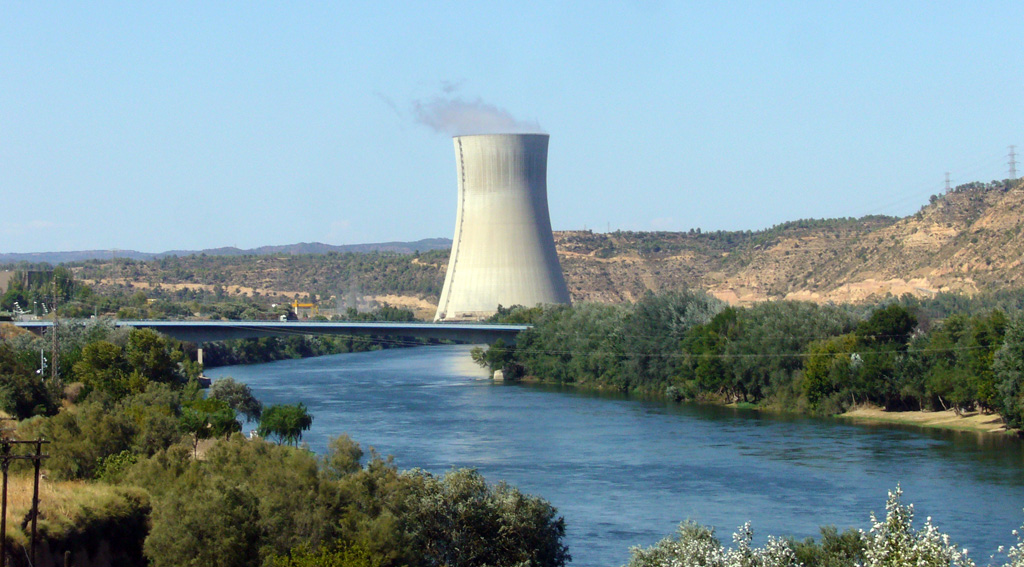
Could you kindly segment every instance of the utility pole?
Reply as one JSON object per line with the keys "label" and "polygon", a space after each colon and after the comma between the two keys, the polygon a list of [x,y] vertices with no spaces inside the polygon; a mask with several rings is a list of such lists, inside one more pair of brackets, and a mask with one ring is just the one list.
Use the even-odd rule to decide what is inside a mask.
{"label": "utility pole", "polygon": [[1011,181],[1015,180],[1017,178],[1016,163],[1015,145],[1010,145],[1009,148],[1010,151],[1008,156],[1009,158],[1008,166],[1009,164],[1009,177]]}
{"label": "utility pole", "polygon": [[[31,522],[31,533],[29,558],[29,565],[36,565],[36,556],[37,524],[39,501],[39,488],[41,473],[40,466],[42,460],[50,456],[42,453],[42,445],[50,442],[41,438],[33,440],[16,440],[11,435],[13,428],[0,428],[0,475],[2,475],[2,483],[0,501],[0,567],[6,567],[8,553],[6,533],[6,520],[8,504],[8,487],[9,465],[16,460],[28,460],[33,461],[34,475],[33,492],[30,512]],[[19,454],[15,448],[35,445],[34,454]],[[0,418],[0,421],[15,421],[14,418]]]}
{"label": "utility pole", "polygon": [[951,187],[950,172],[945,172],[945,192],[948,193],[951,191]]}

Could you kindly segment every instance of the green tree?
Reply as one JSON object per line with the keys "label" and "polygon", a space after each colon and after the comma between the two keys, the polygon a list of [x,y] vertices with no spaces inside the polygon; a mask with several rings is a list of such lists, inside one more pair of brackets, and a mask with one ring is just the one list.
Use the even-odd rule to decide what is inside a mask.
{"label": "green tree", "polygon": [[50,415],[57,411],[58,399],[47,388],[43,378],[31,367],[27,365],[13,348],[5,342],[0,342],[0,409],[19,419],[25,419],[35,415]]}
{"label": "green tree", "polygon": [[184,378],[180,372],[180,364],[185,359],[182,351],[174,346],[170,340],[163,337],[151,329],[133,329],[128,336],[128,343],[125,349],[125,354],[130,367],[149,380],[164,383],[184,383]]}
{"label": "green tree", "polygon": [[[828,413],[841,413],[845,408],[842,401],[838,399],[850,385],[854,367],[852,355],[856,344],[856,337],[850,333],[835,338],[818,341],[809,346],[804,366],[802,390],[812,408],[821,408]],[[832,399],[832,404],[825,404],[826,400]]]}
{"label": "green tree", "polygon": [[263,411],[258,430],[259,435],[263,437],[276,436],[280,444],[284,443],[295,446],[301,440],[303,431],[307,430],[311,427],[313,416],[308,413],[305,405],[300,402],[292,405],[286,404],[270,406]]}
{"label": "green tree", "polygon": [[855,325],[854,318],[839,308],[832,306],[820,306],[809,302],[787,301],[762,302],[738,312],[737,328],[729,344],[728,371],[738,391],[756,401],[763,399],[797,382],[804,363],[802,355],[812,341],[841,335],[852,330]]}
{"label": "green tree", "polygon": [[327,453],[323,462],[325,470],[334,478],[340,478],[355,473],[361,469],[361,460],[364,454],[359,444],[354,441],[345,433],[335,437],[331,437],[328,442]]}
{"label": "green tree", "polygon": [[905,359],[904,355],[911,335],[917,326],[917,319],[909,309],[901,305],[894,303],[884,307],[876,309],[867,320],[860,323],[855,330],[859,360],[856,371],[853,395],[861,400],[878,403],[890,409],[901,409],[903,401],[901,393],[903,390],[901,381]]}
{"label": "green tree", "polygon": [[864,541],[860,531],[851,528],[840,533],[834,526],[825,526],[820,528],[821,538],[820,542],[816,542],[812,537],[799,542],[795,541],[790,542],[798,561],[803,565],[810,567],[853,567],[864,562]]}
{"label": "green tree", "polygon": [[499,338],[485,350],[476,347],[471,351],[471,355],[474,361],[479,365],[490,370],[492,372],[503,368],[507,365],[515,360],[515,346],[507,344],[502,338]]}
{"label": "green tree", "polygon": [[168,385],[156,383],[148,386],[145,392],[126,397],[118,401],[112,411],[124,414],[132,421],[135,431],[131,447],[132,453],[143,456],[150,456],[180,441],[184,432],[179,421],[182,404],[194,400],[200,395],[198,391],[187,389],[173,389]]}
{"label": "green tree", "polygon": [[535,567],[562,566],[572,559],[562,540],[565,530],[564,521],[550,504],[540,499],[521,494],[518,490],[503,483],[490,487],[476,470],[461,469],[448,472],[442,479],[422,472],[414,472],[419,481],[412,512],[414,533],[422,546],[423,563],[430,566],[469,567],[484,565],[513,567],[521,565]]}
{"label": "green tree", "polygon": [[152,516],[152,528],[145,542],[144,551],[154,567],[207,567],[213,565],[227,567],[248,567],[260,564],[260,519],[258,499],[247,486],[201,475],[184,475],[172,490],[155,501]]}
{"label": "green tree", "polygon": [[209,397],[223,401],[235,411],[245,416],[247,422],[260,420],[262,412],[262,404],[253,394],[248,385],[237,381],[231,377],[226,377],[215,380],[209,390]]}
{"label": "green tree", "polygon": [[917,325],[917,319],[909,309],[901,305],[894,303],[884,307],[876,309],[867,320],[858,325],[855,332],[861,344],[874,346],[887,344],[898,345],[905,345]]}
{"label": "green tree", "polygon": [[117,399],[132,393],[138,393],[145,389],[146,380],[139,374],[135,374],[135,379],[130,382],[129,377],[133,375],[121,347],[107,341],[97,341],[85,345],[81,352],[81,358],[73,366],[73,375],[76,380],[81,382],[91,391],[103,392]]}
{"label": "green tree", "polygon": [[101,460],[111,455],[131,450],[133,440],[137,432],[131,419],[123,413],[110,411],[110,406],[97,401],[90,401],[46,419],[36,418],[37,421],[26,423],[21,434],[26,439],[38,435],[50,440],[51,444],[48,452],[51,456],[46,464],[52,478],[60,480],[93,478]]}
{"label": "green tree", "polygon": [[997,380],[993,370],[996,352],[1003,346],[1007,325],[1007,318],[1001,310],[994,310],[986,315],[973,317],[971,333],[965,351],[966,365],[971,371],[971,384],[975,392],[976,399],[983,410],[990,411],[997,410],[1000,404]]}
{"label": "green tree", "polygon": [[685,346],[693,376],[702,391],[720,394],[733,400],[746,399],[746,391],[738,386],[731,373],[726,357],[730,354],[726,351],[739,333],[738,310],[729,306],[717,314],[707,323],[696,327],[688,334]]}
{"label": "green tree", "polygon": [[625,368],[638,382],[660,387],[666,385],[670,378],[680,374],[682,359],[675,355],[680,351],[691,330],[716,318],[726,307],[723,302],[701,291],[684,291],[659,294],[648,293],[636,304],[626,323],[613,332],[622,335],[624,344],[622,350],[629,353]]}
{"label": "green tree", "polygon": [[241,430],[241,425],[236,419],[234,410],[230,408],[225,401],[212,398],[207,398],[190,402],[182,407],[179,422],[182,430],[191,435],[193,444],[193,453],[197,452],[199,442],[204,438],[224,437]]}
{"label": "green tree", "polygon": [[1001,398],[1000,410],[1008,426],[1014,428],[1024,428],[1024,315],[1018,314],[1007,327],[1003,345],[994,356],[994,375],[998,384],[997,388]]}

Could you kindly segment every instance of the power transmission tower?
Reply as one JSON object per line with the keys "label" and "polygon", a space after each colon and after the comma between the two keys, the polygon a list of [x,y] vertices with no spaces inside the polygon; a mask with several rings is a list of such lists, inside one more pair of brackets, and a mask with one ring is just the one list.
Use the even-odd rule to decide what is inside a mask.
{"label": "power transmission tower", "polygon": [[945,190],[947,194],[951,191],[951,187],[950,172],[945,172]]}
{"label": "power transmission tower", "polygon": [[1009,163],[1008,161],[1009,169],[1009,177],[1011,181],[1017,179],[1016,165],[1016,161],[1015,146],[1010,144],[1009,149]]}

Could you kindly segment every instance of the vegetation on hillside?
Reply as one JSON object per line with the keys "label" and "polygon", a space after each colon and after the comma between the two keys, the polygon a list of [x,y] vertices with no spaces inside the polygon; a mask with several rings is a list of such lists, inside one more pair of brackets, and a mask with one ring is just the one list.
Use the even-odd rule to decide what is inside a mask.
{"label": "vegetation on hillside", "polygon": [[[394,294],[416,296],[436,300],[440,293],[448,250],[409,254],[389,253],[385,252],[309,254],[273,256],[171,256],[149,261],[139,261],[127,259],[94,260],[61,264],[79,280],[93,282],[94,290],[105,295],[132,297],[137,290],[131,284],[145,284],[145,299],[181,303],[210,303],[211,299],[224,300],[226,296],[241,295],[257,303],[280,302],[284,299],[317,299],[324,301],[334,296],[342,309],[356,296]],[[50,265],[17,264],[5,268],[22,271],[53,270]],[[0,299],[0,305],[7,306],[16,296]],[[249,288],[245,290],[226,291],[235,286]]]}

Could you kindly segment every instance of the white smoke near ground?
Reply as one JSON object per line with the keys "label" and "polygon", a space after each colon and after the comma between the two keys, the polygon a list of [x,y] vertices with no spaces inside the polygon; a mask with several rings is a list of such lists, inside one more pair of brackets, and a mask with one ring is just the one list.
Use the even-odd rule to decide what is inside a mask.
{"label": "white smoke near ground", "polygon": [[486,103],[480,98],[469,100],[450,96],[457,87],[445,82],[443,90],[446,96],[437,96],[425,101],[413,101],[413,112],[416,122],[426,125],[436,131],[454,136],[478,134],[523,133],[544,133],[537,121],[519,120],[506,110],[491,104]]}

